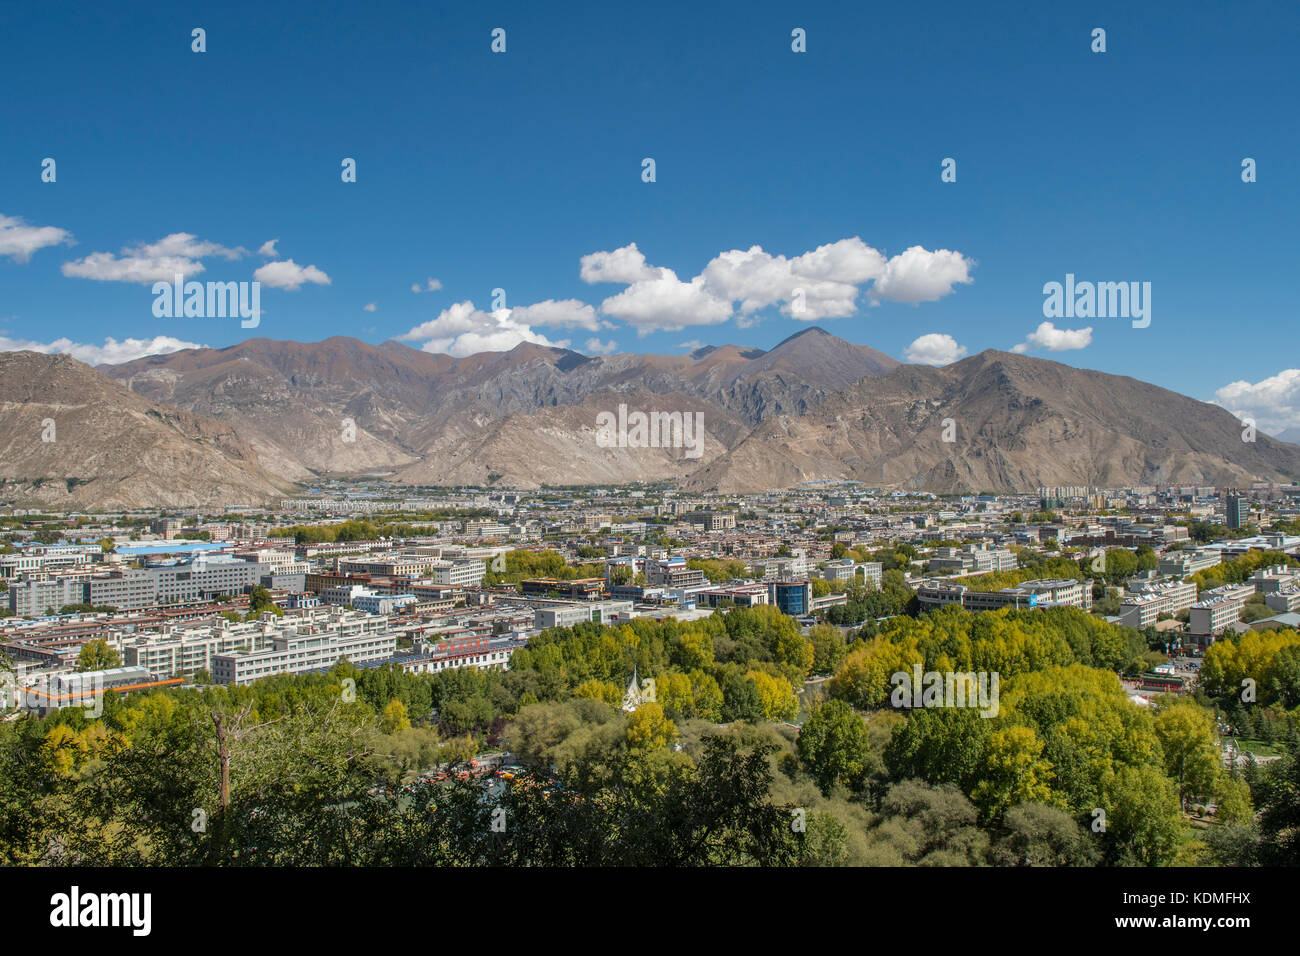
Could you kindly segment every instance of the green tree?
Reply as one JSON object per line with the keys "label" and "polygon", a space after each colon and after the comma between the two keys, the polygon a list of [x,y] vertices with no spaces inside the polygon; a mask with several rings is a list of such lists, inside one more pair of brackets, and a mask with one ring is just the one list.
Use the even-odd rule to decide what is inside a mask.
{"label": "green tree", "polygon": [[122,663],[119,653],[102,638],[96,638],[88,641],[83,645],[78,656],[77,670],[85,672],[103,670],[120,667]]}
{"label": "green tree", "polygon": [[870,750],[867,730],[862,718],[844,701],[829,700],[814,710],[799,732],[797,740],[797,750],[801,763],[817,783],[823,794],[829,795],[837,782],[857,791],[862,788]]}

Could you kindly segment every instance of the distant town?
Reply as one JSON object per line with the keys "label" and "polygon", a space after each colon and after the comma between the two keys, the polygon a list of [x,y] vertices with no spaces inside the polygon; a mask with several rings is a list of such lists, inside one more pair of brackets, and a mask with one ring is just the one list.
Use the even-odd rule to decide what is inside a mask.
{"label": "distant town", "polygon": [[[563,489],[531,493],[462,489],[412,496],[409,489],[343,482],[273,508],[65,515],[19,510],[5,515],[0,571],[8,602],[0,642],[22,682],[61,680],[76,672],[87,642],[103,642],[120,664],[99,674],[108,687],[150,688],[186,682],[245,684],[267,676],[324,670],[343,660],[362,667],[392,665],[414,674],[463,667],[508,667],[511,653],[545,629],[588,622],[615,625],[640,617],[692,621],[730,607],[773,606],[805,625],[863,626],[849,599],[851,584],[878,592],[888,571],[895,572],[921,612],[953,604],[973,611],[1071,606],[1139,631],[1153,628],[1167,654],[1200,654],[1226,631],[1300,626],[1300,485],[1260,483],[1244,490],[1208,487],[1044,488],[1034,495],[953,496],[880,492],[854,484],[824,485],[754,496],[687,496],[662,487]],[[1215,571],[1243,558],[1259,565],[1242,579]],[[23,697],[41,710],[59,706],[59,695]],[[1077,573],[1060,573],[1062,561],[1077,565]]]}

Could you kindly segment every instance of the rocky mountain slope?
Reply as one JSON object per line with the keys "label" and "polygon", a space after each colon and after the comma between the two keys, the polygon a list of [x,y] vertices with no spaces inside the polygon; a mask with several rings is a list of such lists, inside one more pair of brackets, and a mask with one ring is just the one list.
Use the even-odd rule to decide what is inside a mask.
{"label": "rocky mountain slope", "polygon": [[[648,410],[708,410],[708,430],[729,448],[752,427],[772,415],[805,413],[840,388],[899,366],[897,360],[811,327],[767,351],[727,345],[682,355],[585,356],[570,350],[523,344],[507,352],[481,353],[459,359],[426,353],[392,341],[374,346],[341,336],[312,344],[252,339],[229,348],[187,350],[100,369],[144,397],[229,423],[251,444],[267,469],[289,480],[303,481],[320,474],[390,472],[415,483],[449,484],[470,474],[498,474],[526,484],[612,469],[633,481],[645,455],[617,464],[584,443],[583,428],[594,434],[595,415],[624,403]],[[527,436],[520,436],[516,416],[525,416]],[[645,476],[668,477],[655,467]],[[486,454],[493,463],[474,464]]]}
{"label": "rocky mountain slope", "polygon": [[[696,490],[761,491],[815,479],[850,478],[878,486],[948,492],[1031,490],[1044,485],[1245,484],[1256,478],[1300,479],[1300,447],[1262,435],[1244,443],[1241,424],[1225,410],[1139,381],[1018,354],[988,351],[942,368],[902,365],[880,353],[811,327],[768,351],[731,345],[671,356],[624,354],[594,357],[534,344],[456,359],[389,342],[376,346],[341,337],[309,344],[253,339],[227,349],[188,350],[94,370],[69,358],[20,353],[2,355],[3,497],[64,507],[240,503],[278,496],[289,483],[323,475],[386,474],[409,484],[519,487],[667,479]],[[617,416],[620,409],[702,417],[704,441],[697,454],[669,447],[610,447],[599,428],[603,416]],[[41,422],[56,420],[57,442],[40,442]]]}
{"label": "rocky mountain slope", "polygon": [[193,507],[262,502],[277,499],[290,487],[261,468],[254,449],[228,424],[147,400],[72,357],[21,351],[0,354],[0,502],[57,511],[87,508]]}
{"label": "rocky mountain slope", "polygon": [[1300,447],[1259,434],[1254,442],[1244,442],[1241,422],[1223,409],[1130,378],[1083,370],[1026,355],[987,351],[942,368],[907,366],[851,386],[802,416],[777,415],[758,426],[739,445],[693,474],[687,485],[698,490],[755,491],[789,486],[810,479],[851,478],[877,485],[942,492],[1025,491],[1044,486],[1113,486],[1166,483],[1241,485],[1255,478],[1300,479]]}

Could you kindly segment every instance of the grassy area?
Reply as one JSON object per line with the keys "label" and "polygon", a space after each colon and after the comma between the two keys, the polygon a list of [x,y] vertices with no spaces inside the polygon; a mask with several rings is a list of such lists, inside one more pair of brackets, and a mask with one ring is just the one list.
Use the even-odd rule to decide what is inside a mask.
{"label": "grassy area", "polygon": [[1244,752],[1250,752],[1257,756],[1284,756],[1286,752],[1285,748],[1276,744],[1270,744],[1256,738],[1233,738],[1238,748]]}

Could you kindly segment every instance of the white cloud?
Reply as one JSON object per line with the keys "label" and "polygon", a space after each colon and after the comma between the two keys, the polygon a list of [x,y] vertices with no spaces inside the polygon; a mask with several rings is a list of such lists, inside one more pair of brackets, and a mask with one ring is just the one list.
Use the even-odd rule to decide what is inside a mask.
{"label": "white cloud", "polygon": [[121,341],[108,337],[103,345],[77,343],[67,338],[61,338],[49,343],[18,340],[0,336],[0,351],[28,350],[47,354],[64,353],[90,365],[116,364],[130,361],[148,355],[169,353],[184,349],[206,348],[198,343],[187,342],[168,336],[156,336],[151,339],[127,338]]}
{"label": "white cloud", "polygon": [[509,310],[512,321],[524,325],[538,325],[556,327],[573,327],[595,332],[602,328],[594,307],[575,299],[547,300],[538,303]]}
{"label": "white cloud", "polygon": [[636,243],[607,252],[599,251],[582,257],[580,261],[580,279],[589,284],[608,282],[627,285],[644,280],[654,280],[657,276],[659,271],[648,265],[644,256],[638,249]]}
{"label": "white cloud", "polygon": [[1287,369],[1255,383],[1242,380],[1231,383],[1217,390],[1211,402],[1225,408],[1241,419],[1252,418],[1259,429],[1267,434],[1276,434],[1289,428],[1300,427],[1300,369]]}
{"label": "white cloud", "polygon": [[967,354],[966,347],[959,345],[951,335],[937,333],[929,333],[919,337],[906,347],[904,354],[907,362],[935,366],[943,366],[958,360]]}
{"label": "white cloud", "polygon": [[707,263],[699,275],[685,282],[670,269],[649,265],[635,243],[612,251],[592,253],[581,258],[580,277],[587,282],[620,282],[629,288],[603,301],[600,311],[637,328],[638,334],[725,322],[734,314],[740,327],[753,326],[755,312],[775,305],[788,317],[809,321],[850,316],[857,312],[857,297],[869,282],[873,305],[884,299],[910,303],[934,301],[953,292],[955,284],[971,282],[972,260],[950,250],[929,251],[915,245],[890,260],[856,236],[820,246],[793,258],[767,252],[759,245],[722,252]]}
{"label": "white cloud", "polygon": [[272,259],[277,258],[279,254],[275,247],[279,240],[278,237],[262,244],[257,251],[258,255],[263,257]]}
{"label": "white cloud", "polygon": [[1091,343],[1093,328],[1089,327],[1075,330],[1056,328],[1051,321],[1043,321],[1036,330],[1028,335],[1026,342],[1013,346],[1012,352],[1024,353],[1034,346],[1051,351],[1077,350],[1085,348]]}
{"label": "white cloud", "polygon": [[600,311],[635,327],[642,336],[656,330],[679,330],[692,325],[718,324],[727,321],[732,315],[732,303],[715,297],[706,290],[703,278],[698,276],[689,282],[682,282],[671,269],[660,268],[656,278],[636,281],[622,292],[603,301]]}
{"label": "white cloud", "polygon": [[413,328],[398,338],[403,341],[422,341],[421,350],[433,353],[445,353],[460,357],[486,351],[507,351],[524,342],[560,348],[569,348],[569,340],[552,341],[524,324],[515,321],[510,308],[487,312],[475,308],[471,300],[453,304],[442,311],[438,317]]}
{"label": "white cloud", "polygon": [[19,218],[0,215],[0,257],[7,256],[19,263],[27,263],[32,254],[40,249],[61,244],[73,245],[73,237],[67,230],[50,226],[28,226]]}
{"label": "white cloud", "polygon": [[953,292],[953,285],[973,282],[969,273],[975,263],[958,252],[942,249],[931,252],[920,246],[914,246],[888,260],[883,275],[872,285],[871,296],[877,302],[883,299],[906,303],[934,301]]}
{"label": "white cloud", "polygon": [[145,284],[160,281],[172,281],[178,273],[188,278],[203,272],[205,268],[199,260],[213,255],[233,261],[248,254],[242,247],[229,248],[200,239],[189,233],[173,233],[153,243],[123,247],[120,256],[105,252],[95,252],[81,259],[63,263],[61,270],[64,276],[106,281],[115,281]]}
{"label": "white cloud", "polygon": [[437,278],[428,278],[424,287],[418,283],[414,283],[411,288],[412,292],[418,294],[427,291],[437,291],[442,289],[442,283]]}
{"label": "white cloud", "polygon": [[704,347],[706,343],[695,339],[680,343],[679,343],[678,347],[693,351]]}
{"label": "white cloud", "polygon": [[596,354],[610,354],[616,352],[618,347],[616,342],[612,339],[607,343],[602,343],[597,337],[592,337],[585,342],[584,350],[589,353]]}
{"label": "white cloud", "polygon": [[295,290],[305,283],[328,285],[332,283],[328,276],[314,265],[300,266],[291,259],[281,261],[271,262],[259,267],[253,274],[254,280],[272,288]]}
{"label": "white cloud", "polygon": [[372,313],[377,311],[377,303],[369,303],[363,307],[364,311],[370,312]]}

